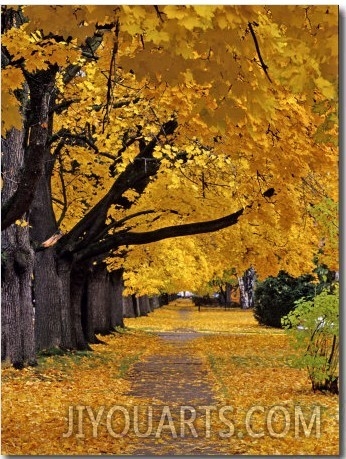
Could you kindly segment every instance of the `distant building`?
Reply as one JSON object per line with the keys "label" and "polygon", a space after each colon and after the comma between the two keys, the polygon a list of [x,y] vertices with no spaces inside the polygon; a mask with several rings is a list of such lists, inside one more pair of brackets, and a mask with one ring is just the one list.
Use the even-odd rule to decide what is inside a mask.
{"label": "distant building", "polygon": [[190,298],[194,296],[194,294],[192,292],[188,291],[180,291],[182,292],[178,292],[177,296],[179,297],[186,298]]}

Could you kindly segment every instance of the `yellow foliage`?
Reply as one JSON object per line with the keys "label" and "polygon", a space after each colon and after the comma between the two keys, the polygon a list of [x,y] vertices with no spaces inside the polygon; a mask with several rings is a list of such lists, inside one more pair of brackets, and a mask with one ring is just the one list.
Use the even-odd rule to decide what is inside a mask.
{"label": "yellow foliage", "polygon": [[[281,6],[211,5],[168,5],[155,8],[149,5],[93,6],[31,6],[24,7],[29,22],[4,34],[2,43],[17,60],[23,59],[24,69],[34,72],[55,63],[59,65],[57,104],[75,101],[54,118],[54,133],[68,130],[73,136],[87,135],[94,148],[80,142],[66,142],[55,165],[52,181],[56,216],[66,215],[60,226],[67,232],[105,195],[119,175],[134,161],[141,145],[154,139],[163,124],[174,116],[180,124],[172,139],[160,138],[153,156],[161,162],[159,172],[140,197],[130,190],[124,194],[133,204],[129,211],[113,207],[107,214],[116,221],[124,218],[139,231],[218,218],[250,205],[235,227],[213,235],[196,238],[185,247],[171,242],[150,246],[151,266],[143,250],[133,248],[127,266],[127,285],[130,290],[157,291],[160,287],[174,289],[183,271],[185,285],[190,281],[197,289],[196,272],[205,280],[208,274],[231,264],[240,272],[253,264],[262,278],[283,268],[293,274],[308,272],[323,234],[310,217],[308,210],[325,196],[337,199],[338,179],[337,120],[337,8],[333,6]],[[11,127],[21,128],[19,104],[13,92],[25,82],[21,70],[11,67],[3,70],[3,133]],[[96,25],[119,21],[120,35],[115,37],[114,28],[103,34],[102,45],[97,50],[97,60],[86,61],[79,49],[80,44],[94,33]],[[64,68],[73,62],[81,65],[81,71],[68,85],[63,82]],[[266,77],[248,23],[253,23],[254,32],[271,80]],[[130,216],[151,209],[152,215],[131,220]],[[318,190],[306,186],[308,176],[318,183]],[[333,246],[327,260],[337,260],[337,247]],[[44,38],[49,32],[63,37],[64,41]],[[118,50],[113,67],[110,71],[110,58],[114,49]],[[268,200],[263,195],[270,187],[276,194]],[[149,274],[156,287],[151,287],[144,281]],[[53,152],[62,139],[58,137],[51,147]],[[133,273],[137,264],[142,266],[137,273]],[[182,253],[188,250],[185,261]],[[191,255],[195,249],[199,257]]]}

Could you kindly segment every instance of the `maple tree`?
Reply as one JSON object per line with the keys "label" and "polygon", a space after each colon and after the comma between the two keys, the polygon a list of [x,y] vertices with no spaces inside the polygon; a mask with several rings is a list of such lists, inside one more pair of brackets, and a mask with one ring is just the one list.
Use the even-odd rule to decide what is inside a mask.
{"label": "maple tree", "polygon": [[[119,283],[124,268],[129,291],[139,294],[174,288],[166,284],[168,271],[178,280],[182,263],[167,271],[170,253],[182,261],[184,257],[173,245],[166,253],[165,269],[160,269],[156,287],[148,285],[148,277],[142,245],[151,243],[150,249],[157,264],[168,246],[162,239],[189,235],[191,283],[202,263],[205,282],[231,265],[242,273],[252,264],[260,275],[276,274],[281,267],[295,274],[312,270],[312,257],[322,236],[316,215],[323,198],[334,204],[338,202],[337,173],[337,51],[338,9],[333,6],[125,6],[37,6],[3,7],[2,51],[4,66],[2,72],[4,153],[10,158],[19,151],[18,165],[4,162],[4,200],[2,218],[7,277],[6,282],[12,285],[25,272],[27,287],[34,272],[35,326],[35,348],[86,348],[97,328],[91,319],[96,306],[105,303],[102,289],[90,285],[97,276],[109,292]],[[20,343],[11,344],[12,327],[5,330],[6,356],[20,365],[27,360]],[[15,238],[22,236],[29,259],[18,272],[18,246]],[[108,329],[122,322],[121,313],[99,308],[97,313],[109,316]],[[324,234],[331,268],[337,268],[337,252]],[[27,312],[16,326],[26,330],[33,318]],[[29,310],[32,299],[28,287],[20,302]],[[4,294],[5,304],[13,303],[12,287]],[[6,323],[16,323],[15,314],[6,309]]]}

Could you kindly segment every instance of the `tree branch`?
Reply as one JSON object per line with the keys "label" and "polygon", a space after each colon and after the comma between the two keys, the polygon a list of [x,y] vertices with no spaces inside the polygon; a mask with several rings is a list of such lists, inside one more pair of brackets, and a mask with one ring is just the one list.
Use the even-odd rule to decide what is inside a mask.
{"label": "tree branch", "polygon": [[68,200],[66,191],[66,187],[64,178],[63,167],[63,161],[61,156],[59,153],[58,157],[59,163],[59,170],[58,174],[60,179],[62,192],[63,200],[63,205],[60,216],[57,222],[57,226],[59,227],[65,216],[68,208]]}
{"label": "tree branch", "polygon": [[235,225],[243,214],[245,209],[253,205],[248,206],[222,218],[203,222],[192,223],[175,226],[171,226],[155,230],[142,233],[126,232],[122,232],[115,235],[109,236],[103,241],[91,244],[78,252],[76,255],[76,261],[82,261],[102,254],[106,254],[110,251],[124,245],[138,245],[147,244],[165,239],[190,235],[194,235],[213,232]]}
{"label": "tree branch", "polygon": [[156,5],[154,5],[154,8],[157,14],[158,19],[159,17],[160,22],[164,22],[163,15],[164,15],[166,14],[158,9],[160,8]]}
{"label": "tree branch", "polygon": [[118,52],[119,39],[120,27],[119,18],[115,25],[115,36],[110,63],[109,72],[107,83],[107,88],[106,103],[105,112],[102,124],[103,128],[102,129],[103,134],[105,129],[106,124],[108,124],[109,120],[109,114],[113,99],[113,75],[115,75],[116,69],[116,59]]}
{"label": "tree branch", "polygon": [[[132,161],[126,168],[117,178],[108,192],[77,224],[68,234],[61,239],[61,250],[63,250],[63,245],[66,244],[67,251],[76,250],[77,244],[79,248],[89,244],[94,240],[96,240],[99,233],[104,230],[109,207],[113,204],[119,204],[128,209],[131,204],[127,199],[122,196],[125,191],[132,188],[139,193],[143,192],[149,182],[151,177],[156,173],[160,165],[160,161],[151,161],[147,168],[143,168],[140,161]],[[136,158],[139,159],[152,157],[153,151],[161,136],[172,134],[179,124],[175,120],[170,120],[162,126],[157,135],[140,152]]]}
{"label": "tree branch", "polygon": [[113,220],[111,223],[106,226],[104,230],[100,233],[99,238],[100,239],[101,239],[107,236],[108,232],[112,229],[117,228],[119,228],[127,221],[142,215],[146,215],[148,214],[155,213],[155,211],[153,210],[145,210],[143,211],[139,211],[135,213],[116,221]]}
{"label": "tree branch", "polygon": [[256,36],[251,22],[248,23],[248,24],[250,32],[252,36],[255,46],[259,60],[260,60],[261,66],[270,83],[272,83],[272,81],[267,71],[268,67],[265,63],[261,55],[261,54],[257,38]]}

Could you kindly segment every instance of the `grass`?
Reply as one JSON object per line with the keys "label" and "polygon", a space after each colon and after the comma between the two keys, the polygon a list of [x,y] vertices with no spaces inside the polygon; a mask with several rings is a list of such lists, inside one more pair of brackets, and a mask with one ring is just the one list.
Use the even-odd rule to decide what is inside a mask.
{"label": "grass", "polygon": [[128,357],[126,356],[120,361],[118,375],[119,378],[125,378],[129,370],[133,364],[139,360],[140,360],[140,354]]}
{"label": "grass", "polygon": [[218,333],[222,334],[233,333],[245,334],[250,333],[271,334],[284,334],[283,330],[260,326],[253,317],[253,313],[250,309],[245,311],[238,309],[210,308],[204,307],[199,312],[197,307],[189,300],[183,299],[179,299],[164,307],[155,310],[148,316],[136,318],[124,318],[125,326],[133,330],[158,331],[172,331],[183,328],[204,333]]}

